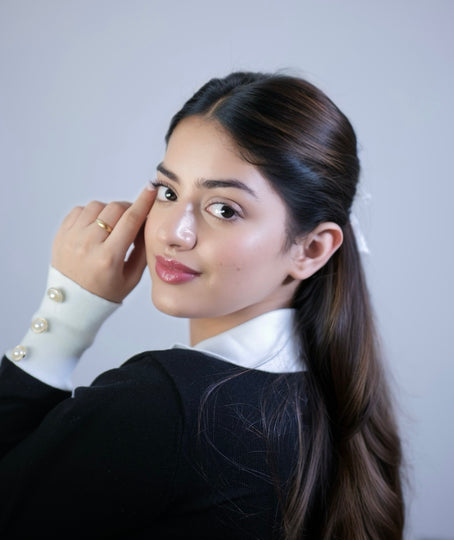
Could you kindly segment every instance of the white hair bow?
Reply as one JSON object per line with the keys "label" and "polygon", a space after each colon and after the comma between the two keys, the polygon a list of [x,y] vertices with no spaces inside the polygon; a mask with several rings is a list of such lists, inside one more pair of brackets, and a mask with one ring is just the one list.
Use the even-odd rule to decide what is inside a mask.
{"label": "white hair bow", "polygon": [[[370,254],[370,251],[365,237],[362,231],[359,220],[356,213],[353,211],[350,216],[350,221],[356,240],[359,252],[361,253]],[[363,190],[360,184],[355,200],[354,205],[359,210],[361,206],[366,207],[370,202],[372,197],[370,193]]]}
{"label": "white hair bow", "polygon": [[363,233],[360,226],[358,218],[355,214],[351,214],[350,218],[350,222],[355,236],[359,252],[362,253],[369,254],[370,252],[369,248]]}

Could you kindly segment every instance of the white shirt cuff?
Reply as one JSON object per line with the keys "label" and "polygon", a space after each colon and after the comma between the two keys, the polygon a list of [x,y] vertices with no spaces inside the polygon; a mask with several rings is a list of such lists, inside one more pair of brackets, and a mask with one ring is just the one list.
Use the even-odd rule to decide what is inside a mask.
{"label": "white shirt cuff", "polygon": [[64,390],[72,390],[71,375],[84,351],[92,344],[99,329],[103,323],[121,304],[111,302],[93,294],[62,274],[51,266],[48,273],[47,290],[39,308],[33,316],[31,326],[18,347],[7,351],[6,356],[22,369],[34,377],[54,387]]}

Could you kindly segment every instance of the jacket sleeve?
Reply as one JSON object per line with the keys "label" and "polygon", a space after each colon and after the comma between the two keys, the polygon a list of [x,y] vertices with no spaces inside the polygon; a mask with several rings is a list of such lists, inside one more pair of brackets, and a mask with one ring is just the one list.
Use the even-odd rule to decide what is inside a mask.
{"label": "jacket sleeve", "polygon": [[173,481],[179,458],[183,420],[179,394],[169,376],[149,353],[143,353],[120,368],[101,374],[90,387],[77,388],[73,396],[36,380],[4,358],[0,370],[0,432],[2,453],[0,459],[0,538],[26,538],[45,533],[47,538],[133,538],[135,531],[152,531],[156,520],[171,504]]}
{"label": "jacket sleeve", "polygon": [[102,324],[121,304],[114,303],[91,293],[52,267],[49,268],[46,292],[38,309],[32,317],[30,327],[20,343],[6,352],[6,356],[17,364],[23,370],[46,384],[62,390],[72,390],[71,375],[84,351],[91,345]]}
{"label": "jacket sleeve", "polygon": [[4,357],[0,366],[0,460],[4,456],[32,431],[37,427],[47,412],[57,405],[61,401],[70,397],[70,393],[51,387],[28,375]]}

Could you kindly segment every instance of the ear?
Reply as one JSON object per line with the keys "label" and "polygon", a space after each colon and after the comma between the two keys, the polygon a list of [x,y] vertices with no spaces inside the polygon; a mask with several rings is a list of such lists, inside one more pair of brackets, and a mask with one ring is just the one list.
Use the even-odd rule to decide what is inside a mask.
{"label": "ear", "polygon": [[297,240],[291,248],[292,270],[289,275],[294,278],[300,280],[306,279],[312,275],[325,265],[329,259],[341,245],[343,240],[343,234],[340,226],[332,222],[323,222],[317,226],[314,230]]}

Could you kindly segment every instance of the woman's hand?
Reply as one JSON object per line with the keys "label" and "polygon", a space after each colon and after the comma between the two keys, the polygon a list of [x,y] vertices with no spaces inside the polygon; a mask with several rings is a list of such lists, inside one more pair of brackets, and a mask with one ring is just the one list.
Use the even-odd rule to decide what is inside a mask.
{"label": "woman's hand", "polygon": [[[143,234],[143,226],[155,199],[155,191],[145,188],[134,203],[122,202],[113,202],[107,205],[96,200],[83,207],[76,207],[67,215],[56,235],[52,251],[52,266],[90,292],[113,302],[120,302],[129,294],[139,281],[146,265],[146,258]],[[100,219],[113,230],[109,232],[96,223],[96,219]],[[133,243],[135,244],[126,261],[127,252]]]}

